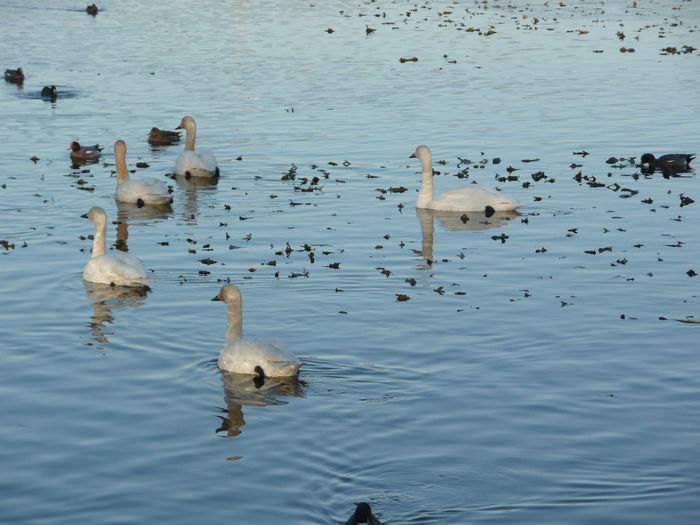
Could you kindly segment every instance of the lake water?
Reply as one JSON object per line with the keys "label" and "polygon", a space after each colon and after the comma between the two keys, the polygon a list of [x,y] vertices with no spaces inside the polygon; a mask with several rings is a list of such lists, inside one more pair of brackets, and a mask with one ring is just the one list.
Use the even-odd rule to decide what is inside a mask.
{"label": "lake water", "polygon": [[[671,55],[662,48],[700,48],[698,1],[574,2],[289,2],[106,2],[94,18],[75,2],[10,1],[0,2],[2,68],[24,67],[25,83],[0,85],[2,125],[0,190],[1,246],[0,522],[38,524],[343,523],[362,500],[387,524],[515,523],[520,524],[695,524],[700,522],[700,333],[699,318],[700,193],[695,170],[672,177],[645,174],[628,159],[646,153],[694,152],[698,145],[700,73],[697,50]],[[306,363],[297,381],[268,381],[259,388],[249,378],[220,373],[215,364],[225,333],[226,308],[209,300],[230,280],[243,290],[245,335],[282,337]],[[472,180],[494,186],[526,204],[518,214],[486,218],[415,212],[421,165],[409,157],[420,143],[432,147],[438,192]],[[119,240],[144,261],[153,281],[148,294],[124,293],[82,282],[81,272],[90,255],[92,224],[79,217],[97,204],[108,213],[108,246]],[[223,175],[217,185],[168,178],[183,144],[153,148],[146,141],[151,126],[173,130],[186,114],[198,121],[197,147],[215,152]],[[173,208],[157,210],[115,204],[112,147],[117,139],[126,140],[128,168],[173,186]],[[73,169],[66,149],[72,140],[105,146],[101,162]],[[38,96],[44,85],[56,85],[60,96],[54,103]]]}

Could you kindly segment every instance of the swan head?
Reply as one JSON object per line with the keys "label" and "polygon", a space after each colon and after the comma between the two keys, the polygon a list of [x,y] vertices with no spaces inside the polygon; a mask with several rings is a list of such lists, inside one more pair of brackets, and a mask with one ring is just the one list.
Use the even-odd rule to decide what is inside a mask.
{"label": "swan head", "polygon": [[90,209],[87,213],[81,216],[82,218],[86,218],[90,220],[95,224],[106,223],[107,218],[104,209],[100,207],[96,206]]}
{"label": "swan head", "polygon": [[409,158],[417,158],[422,161],[425,162],[425,161],[432,162],[432,157],[430,149],[424,145],[419,145],[415,151]]}
{"label": "swan head", "polygon": [[184,129],[188,131],[191,131],[196,130],[196,126],[195,122],[193,118],[189,116],[185,116],[182,120],[180,124],[175,128],[178,129]]}
{"label": "swan head", "polygon": [[225,284],[221,289],[217,296],[212,299],[212,301],[221,301],[228,305],[240,305],[242,300],[240,290],[235,285],[231,284]]}
{"label": "swan head", "polygon": [[114,145],[114,151],[115,157],[121,156],[125,156],[127,150],[127,146],[123,140],[117,140]]}

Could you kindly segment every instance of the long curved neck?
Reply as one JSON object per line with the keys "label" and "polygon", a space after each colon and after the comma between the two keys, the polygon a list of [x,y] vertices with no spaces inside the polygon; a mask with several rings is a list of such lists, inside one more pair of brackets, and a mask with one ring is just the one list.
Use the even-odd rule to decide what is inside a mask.
{"label": "long curved neck", "polygon": [[416,205],[418,208],[425,207],[434,197],[433,179],[432,160],[430,155],[425,158],[421,159],[422,165],[422,179],[421,188],[417,198]]}
{"label": "long curved neck", "polygon": [[120,185],[126,181],[130,178],[128,173],[125,155],[125,152],[121,151],[117,151],[115,155],[116,172],[117,180],[117,185]]}
{"label": "long curved neck", "polygon": [[242,338],[242,306],[240,300],[235,304],[229,305],[228,310],[228,321],[225,341],[225,345],[227,345]]}
{"label": "long curved neck", "polygon": [[196,126],[191,122],[186,128],[186,141],[184,151],[194,151],[195,149],[196,130]]}
{"label": "long curved neck", "polygon": [[95,230],[93,246],[92,253],[92,258],[106,253],[106,220],[101,220],[95,224]]}

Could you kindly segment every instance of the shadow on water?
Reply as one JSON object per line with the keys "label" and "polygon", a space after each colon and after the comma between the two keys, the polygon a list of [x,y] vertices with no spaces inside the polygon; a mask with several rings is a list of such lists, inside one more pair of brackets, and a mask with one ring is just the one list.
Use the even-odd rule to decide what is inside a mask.
{"label": "shadow on water", "polygon": [[306,383],[296,377],[268,377],[262,378],[257,376],[232,373],[221,371],[222,381],[224,388],[226,408],[220,410],[227,416],[218,416],[222,421],[216,433],[225,432],[225,437],[232,437],[242,434],[240,428],[246,424],[244,418],[242,406],[252,406],[261,407],[271,405],[285,405],[289,402],[278,398],[285,397],[305,397]]}

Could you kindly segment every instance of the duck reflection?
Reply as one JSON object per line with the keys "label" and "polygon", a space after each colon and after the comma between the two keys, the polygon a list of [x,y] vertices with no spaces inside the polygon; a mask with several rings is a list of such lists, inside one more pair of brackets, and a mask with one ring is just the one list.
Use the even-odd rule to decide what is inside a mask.
{"label": "duck reflection", "polygon": [[279,397],[304,397],[306,384],[297,377],[261,377],[250,375],[232,373],[221,371],[222,381],[224,388],[226,408],[220,410],[226,416],[218,416],[222,421],[216,433],[225,433],[224,437],[232,437],[242,434],[240,428],[245,425],[242,406],[250,406],[285,405],[289,403]]}
{"label": "duck reflection", "polygon": [[464,212],[442,211],[420,208],[416,208],[416,213],[420,222],[422,237],[422,247],[420,251],[413,250],[425,260],[426,264],[419,266],[418,270],[428,270],[432,268],[434,235],[434,219],[437,219],[442,229],[450,231],[472,231],[503,227],[511,220],[521,215],[517,210],[496,211],[492,213],[480,212]]}
{"label": "duck reflection", "polygon": [[112,313],[113,310],[130,306],[137,307],[143,304],[141,301],[147,297],[148,286],[141,287],[113,286],[106,284],[95,283],[83,281],[86,291],[86,297],[93,301],[93,314],[88,323],[88,327],[94,339],[99,343],[109,343],[107,336],[113,334],[104,332],[104,328],[106,324],[112,324],[114,320]]}
{"label": "duck reflection", "polygon": [[187,177],[183,175],[173,175],[172,177],[176,182],[184,197],[185,215],[184,219],[191,224],[196,224],[196,217],[199,211],[200,203],[199,201],[202,196],[206,201],[207,196],[215,191],[218,183],[219,177],[215,176],[209,177]]}

